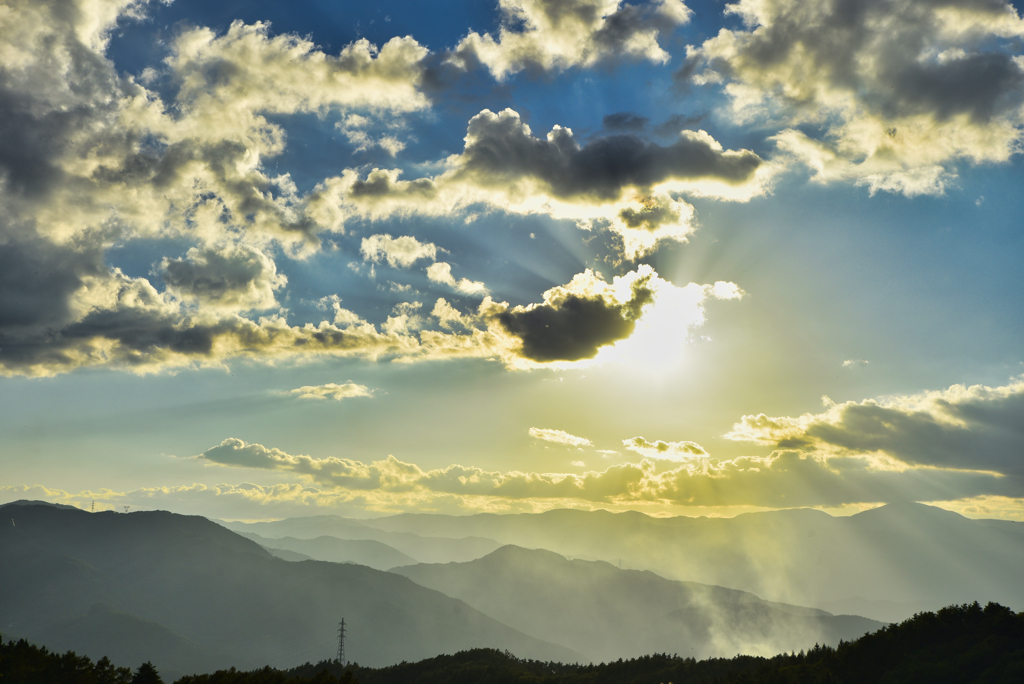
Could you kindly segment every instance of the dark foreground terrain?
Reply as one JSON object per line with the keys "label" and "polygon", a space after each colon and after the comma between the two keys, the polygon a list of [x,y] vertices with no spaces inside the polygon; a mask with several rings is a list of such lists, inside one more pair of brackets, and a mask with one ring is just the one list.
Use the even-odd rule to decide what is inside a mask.
{"label": "dark foreground terrain", "polygon": [[[482,682],[497,684],[728,684],[894,684],[906,682],[934,684],[957,683],[1018,684],[1024,680],[1024,615],[992,602],[983,608],[976,603],[926,612],[834,648],[814,646],[807,652],[764,658],[746,656],[698,661],[665,654],[584,666],[521,659],[493,649],[479,649],[381,668],[367,668],[352,664],[344,668],[334,660],[288,670],[264,669],[247,672],[227,670],[178,678],[176,684],[462,684]],[[56,654],[23,641],[0,644],[0,681],[4,684],[148,684],[159,681],[158,674],[146,664],[134,671],[115,667],[105,658],[96,663],[72,653]]]}

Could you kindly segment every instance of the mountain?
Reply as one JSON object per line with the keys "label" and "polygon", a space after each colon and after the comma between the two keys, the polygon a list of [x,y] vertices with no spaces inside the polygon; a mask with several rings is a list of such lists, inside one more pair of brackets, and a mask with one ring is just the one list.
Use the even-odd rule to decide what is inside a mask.
{"label": "mountain", "polygon": [[850,640],[884,626],[879,622],[855,616],[835,616],[820,610],[766,602],[749,593],[713,586],[668,580],[648,571],[623,570],[604,562],[569,560],[553,552],[506,546],[480,559],[465,563],[415,565],[392,570],[426,586],[462,600],[498,620],[527,633],[568,646],[594,662],[636,657],[655,652],[677,653],[688,658],[722,657],[741,653],[767,655],[805,648],[815,643],[836,645],[840,639]]}
{"label": "mountain", "polygon": [[[268,550],[274,555],[289,560],[300,560],[311,559],[342,563],[355,563],[383,570],[398,566],[416,564],[417,560],[383,543],[373,540],[347,540],[325,535],[311,539],[300,539],[293,537],[267,538],[251,532],[238,532],[243,536],[256,542]],[[296,556],[282,555],[282,551]]]}
{"label": "mountain", "polygon": [[431,534],[422,535],[409,532],[383,530],[359,521],[332,515],[320,515],[265,522],[253,523],[218,521],[222,525],[239,533],[256,534],[265,539],[277,539],[287,537],[309,540],[327,536],[343,540],[372,540],[386,545],[412,558],[413,563],[436,563],[469,561],[484,556],[503,545],[492,539],[471,535],[457,535],[453,537]]}
{"label": "mountain", "polygon": [[351,660],[380,665],[483,646],[506,648],[524,657],[572,661],[580,658],[573,651],[527,636],[483,614],[462,602],[418,585],[404,577],[359,565],[316,561],[290,562],[277,559],[257,544],[203,518],[161,512],[95,513],[44,506],[4,506],[2,515],[12,523],[0,525],[0,626],[4,638],[23,637],[44,643],[43,638],[94,657],[104,656],[101,645],[83,639],[82,628],[105,613],[112,614],[111,634],[135,635],[158,649],[151,659],[159,668],[193,673],[216,667],[286,666],[332,656],[336,649],[336,626],[343,616],[350,632],[345,646]]}
{"label": "mountain", "polygon": [[[627,568],[651,570],[667,578],[738,588],[774,600],[803,605],[822,606],[851,601],[865,610],[861,614],[885,620],[902,619],[922,608],[955,603],[993,601],[1018,609],[1024,608],[1024,582],[1020,582],[1020,568],[1024,566],[1024,523],[968,519],[955,513],[919,504],[892,504],[847,517],[833,517],[819,510],[799,509],[745,514],[730,518],[655,518],[636,512],[583,511],[563,509],[536,514],[454,516],[406,514],[362,522],[386,531],[451,537],[473,535],[530,548],[544,548],[569,557],[607,561]],[[900,616],[899,604],[909,613]]]}
{"label": "mountain", "polygon": [[158,624],[139,619],[98,602],[90,608],[87,614],[58,620],[35,632],[32,639],[56,652],[72,650],[82,653],[106,655],[113,662],[135,669],[145,662],[154,661],[164,663],[162,671],[165,678],[174,678],[190,672],[216,669],[219,661],[213,658],[199,645]]}
{"label": "mountain", "polygon": [[769,659],[747,656],[699,661],[663,653],[594,665],[564,664],[523,660],[495,650],[476,650],[378,669],[350,666],[343,669],[336,661],[307,664],[282,673],[280,680],[272,680],[266,672],[227,673],[185,678],[175,684],[265,684],[276,681],[348,684],[347,676],[362,684],[437,684],[491,682],[506,684],[653,684],[661,681],[682,684],[960,684],[1018,684],[1024,680],[1024,616],[994,603],[983,607],[975,603],[922,613],[898,625],[893,625],[834,648],[817,646],[798,653],[780,654]]}

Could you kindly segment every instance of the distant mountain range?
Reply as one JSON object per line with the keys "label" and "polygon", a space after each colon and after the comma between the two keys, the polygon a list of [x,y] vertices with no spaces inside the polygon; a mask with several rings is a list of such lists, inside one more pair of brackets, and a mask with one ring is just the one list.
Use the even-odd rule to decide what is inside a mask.
{"label": "distant mountain range", "polygon": [[411,513],[361,522],[383,530],[449,537],[482,536],[504,544],[547,549],[571,558],[602,560],[627,568],[650,570],[668,578],[741,589],[774,600],[859,614],[885,621],[899,621],[921,610],[974,601],[994,601],[1018,610],[1024,609],[1024,582],[1020,581],[1024,560],[1024,523],[989,520],[972,520],[945,510],[918,504],[892,504],[847,517],[833,517],[821,511],[802,509],[746,514],[730,518],[655,518],[634,512],[555,510],[540,514],[449,516]]}
{"label": "distant mountain range", "polygon": [[835,645],[842,639],[848,641],[883,627],[883,623],[856,616],[833,616],[825,611],[765,602],[752,594],[727,588],[668,580],[648,571],[622,570],[605,562],[570,560],[549,551],[507,546],[472,562],[407,566],[393,570],[420,584],[459,599],[510,626],[543,639],[559,643],[582,653],[588,661],[603,662],[655,653],[675,653],[688,658],[722,657],[739,653],[766,655],[805,648],[816,643]]}
{"label": "distant mountain range", "polygon": [[[362,665],[379,666],[480,647],[506,649],[523,658],[567,662],[607,661],[661,651],[691,657],[766,654],[852,640],[881,626],[868,618],[800,606],[831,602],[850,614],[859,606],[894,614],[930,602],[998,601],[1012,607],[1021,605],[1024,525],[973,520],[921,505],[888,506],[844,519],[804,510],[747,515],[731,519],[657,519],[634,513],[555,511],[539,515],[465,516],[405,515],[366,521],[323,516],[254,524],[227,523],[247,536],[200,517],[158,512],[94,513],[35,502],[17,502],[0,508],[0,634],[136,666],[149,659],[170,675],[224,668],[286,667],[334,656],[337,624],[343,616],[349,628],[348,655]],[[748,584],[763,588],[774,601],[761,600]]]}
{"label": "distant mountain range", "polygon": [[343,563],[354,563],[384,570],[397,566],[416,564],[417,560],[383,543],[368,539],[341,539],[326,535],[310,539],[300,539],[293,537],[269,538],[250,532],[238,532],[243,536],[256,542],[276,556],[288,560],[319,560]]}
{"label": "distant mountain range", "polygon": [[62,649],[67,648],[98,658],[120,647],[119,663],[134,667],[148,659],[170,674],[210,671],[228,667],[288,666],[334,656],[337,625],[343,616],[351,627],[347,651],[362,664],[384,665],[482,646],[507,649],[524,657],[572,662],[582,658],[577,652],[524,635],[458,600],[420,586],[405,577],[359,565],[316,561],[290,562],[274,558],[259,545],[204,518],[160,512],[98,513],[40,505],[7,505],[0,508],[0,633],[4,638],[21,637]]}
{"label": "distant mountain range", "polygon": [[[469,535],[455,535],[451,537],[437,534],[422,534],[403,531],[390,531],[377,528],[370,521],[354,520],[332,515],[320,515],[269,522],[252,523],[216,521],[230,529],[249,535],[255,534],[264,540],[285,538],[311,540],[323,537],[331,537],[342,540],[371,540],[387,546],[410,558],[412,563],[436,563],[469,561],[485,555],[504,545],[492,539]],[[303,550],[289,546],[289,550],[303,553],[322,560],[336,560],[340,545],[328,550],[326,543],[308,546]],[[326,558],[321,555],[331,555],[335,558]],[[356,562],[355,558],[345,558]]]}

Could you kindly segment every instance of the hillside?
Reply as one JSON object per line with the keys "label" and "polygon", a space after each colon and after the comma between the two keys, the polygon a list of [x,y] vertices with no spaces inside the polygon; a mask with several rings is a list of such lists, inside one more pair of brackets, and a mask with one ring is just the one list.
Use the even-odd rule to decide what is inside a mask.
{"label": "hillside", "polygon": [[[257,544],[203,518],[160,512],[94,513],[43,506],[3,506],[3,516],[14,522],[0,526],[0,619],[5,637],[45,638],[96,658],[106,654],[97,645],[80,639],[82,622],[103,603],[115,615],[123,634],[143,622],[170,635],[161,651],[146,656],[161,668],[184,672],[204,671],[214,667],[284,666],[328,656],[336,651],[336,625],[343,616],[350,627],[349,651],[363,663],[380,665],[484,646],[507,648],[525,657],[576,661],[578,654],[517,632],[460,601],[422,587],[403,577],[358,565],[314,561],[290,562],[276,559]],[[144,658],[137,653],[122,664],[136,666]],[[192,643],[198,651],[183,648]]]}
{"label": "hillside", "polygon": [[726,586],[751,592],[765,598],[803,605],[832,606],[884,620],[902,619],[922,609],[977,600],[995,601],[1017,609],[1024,608],[1024,584],[1018,579],[1024,563],[1024,524],[999,521],[970,520],[952,512],[919,504],[892,504],[848,517],[833,517],[821,511],[801,509],[745,514],[730,518],[654,518],[635,512],[580,511],[563,509],[537,514],[451,516],[427,514],[406,514],[362,522],[387,531],[444,536],[478,535],[528,548],[544,548],[569,557],[607,561],[625,568],[651,570],[667,578]]}
{"label": "hillside", "polygon": [[460,599],[500,621],[542,639],[555,640],[583,654],[593,663],[667,651],[697,658],[743,654],[768,655],[802,648],[815,643],[836,645],[840,639],[850,640],[881,627],[882,623],[855,616],[834,616],[819,610],[765,602],[753,594],[720,587],[668,580],[648,571],[623,570],[604,562],[569,560],[552,552],[506,546],[483,558],[465,563],[415,565],[392,570],[422,585]]}

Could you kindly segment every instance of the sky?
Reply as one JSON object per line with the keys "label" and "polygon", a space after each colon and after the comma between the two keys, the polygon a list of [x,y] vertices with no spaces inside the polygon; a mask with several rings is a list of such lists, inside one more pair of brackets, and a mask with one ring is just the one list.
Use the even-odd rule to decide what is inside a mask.
{"label": "sky", "polygon": [[802,506],[846,514],[894,501],[924,501],[972,516],[1024,520],[1024,35],[1020,4],[996,0],[658,0],[628,4],[614,0],[262,1],[1,0],[0,19],[0,501],[39,499],[101,509],[162,509],[245,521],[327,513],[366,518],[402,512],[537,512],[559,507],[641,511],[654,515],[720,515]]}

